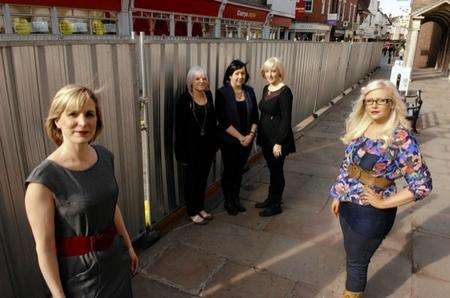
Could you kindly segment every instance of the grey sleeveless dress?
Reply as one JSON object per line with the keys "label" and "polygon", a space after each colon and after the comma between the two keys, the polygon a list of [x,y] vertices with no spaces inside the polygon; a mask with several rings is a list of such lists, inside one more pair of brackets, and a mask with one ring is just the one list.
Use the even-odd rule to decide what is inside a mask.
{"label": "grey sleeveless dress", "polygon": [[[67,169],[50,160],[46,159],[32,171],[26,181],[26,185],[33,182],[45,185],[54,193],[55,211],[55,237],[88,236],[98,234],[113,224],[114,213],[118,195],[118,188],[114,173],[113,154],[103,147],[94,144],[93,148],[97,151],[98,160],[94,165],[84,171],[75,171]],[[67,297],[132,297],[131,282],[130,259],[122,237],[117,234],[109,250],[92,252],[83,255],[66,257],[58,256],[59,270],[64,290]]]}

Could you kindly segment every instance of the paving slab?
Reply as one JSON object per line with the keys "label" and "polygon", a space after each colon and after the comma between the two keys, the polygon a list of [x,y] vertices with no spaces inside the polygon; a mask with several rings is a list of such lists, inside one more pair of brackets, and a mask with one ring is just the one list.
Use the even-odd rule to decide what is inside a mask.
{"label": "paving slab", "polygon": [[418,232],[413,232],[413,268],[414,272],[419,273],[438,279],[450,282],[450,276],[449,272],[450,268],[450,239],[440,237],[426,233]]}
{"label": "paving slab", "polygon": [[314,285],[319,289],[323,288],[341,272],[345,269],[345,259],[342,244],[335,247],[329,247],[310,241],[305,242],[280,235],[275,235],[266,246],[265,252],[258,262],[256,267],[260,269],[265,269],[276,274],[292,280],[305,282],[309,284]]}
{"label": "paving slab", "polygon": [[255,268],[244,266],[231,262],[229,262],[220,270],[208,284],[207,288],[201,293],[200,297],[231,297],[236,298],[259,297],[270,298],[287,297],[292,290],[295,284],[294,281],[281,277],[275,275],[269,272],[256,270]]}
{"label": "paving slab", "polygon": [[327,210],[319,213],[303,212],[302,210],[292,209],[285,209],[281,216],[267,224],[265,231],[274,234],[283,235],[292,239],[297,239],[303,242],[310,242],[333,247],[340,245],[342,240],[341,230],[340,229],[338,219]]}
{"label": "paving slab", "polygon": [[164,284],[147,277],[143,274],[139,274],[133,278],[133,297],[140,298],[185,298],[196,297],[191,295]]}
{"label": "paving slab", "polygon": [[412,281],[412,293],[411,297],[415,298],[432,297],[449,297],[450,289],[450,283],[448,282],[436,279],[420,274],[414,274]]}
{"label": "paving slab", "polygon": [[254,265],[264,251],[266,245],[273,236],[267,232],[257,231],[251,229],[217,220],[213,220],[208,224],[204,226],[199,226],[198,229],[191,229],[187,230],[178,237],[178,240],[191,246],[195,246],[207,251],[217,254],[244,264]]}
{"label": "paving slab", "polygon": [[411,261],[407,254],[393,250],[381,248],[377,250],[372,258],[369,268],[368,275],[368,282],[364,297],[370,298],[383,297],[410,297],[411,293],[411,278],[412,274],[411,269],[412,266]]}
{"label": "paving slab", "polygon": [[205,287],[207,282],[226,262],[226,258],[206,251],[194,248],[178,242],[172,242],[154,262],[142,269],[143,273],[150,278],[157,281],[193,295],[197,295]]}
{"label": "paving slab", "polygon": [[241,200],[241,203],[246,207],[247,211],[243,213],[240,213],[236,216],[230,216],[225,211],[215,216],[216,220],[231,224],[240,226],[254,230],[258,231],[262,231],[267,225],[271,219],[267,217],[260,217],[259,213],[261,209],[256,209],[254,206],[255,203],[253,201],[245,200]]}

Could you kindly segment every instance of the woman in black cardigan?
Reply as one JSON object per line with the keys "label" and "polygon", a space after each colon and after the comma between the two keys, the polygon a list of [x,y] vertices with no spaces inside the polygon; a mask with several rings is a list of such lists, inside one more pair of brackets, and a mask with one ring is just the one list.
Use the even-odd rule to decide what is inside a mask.
{"label": "woman in black cardigan", "polygon": [[217,147],[216,127],[217,129],[216,118],[212,95],[208,88],[209,83],[204,69],[198,66],[193,66],[189,71],[187,75],[187,86],[188,90],[182,94],[176,103],[175,110],[175,154],[177,159],[183,166],[184,181],[183,186],[186,205],[188,215],[194,224],[206,224],[208,219],[212,219],[212,215],[204,210],[205,191],[207,184],[207,180]]}
{"label": "woman in black cardigan", "polygon": [[280,60],[276,57],[272,57],[263,64],[261,71],[262,76],[267,80],[268,84],[264,87],[262,99],[259,104],[259,108],[261,112],[260,123],[260,130],[258,135],[257,144],[262,147],[262,151],[270,172],[270,185],[267,199],[263,202],[255,204],[255,208],[265,208],[260,212],[260,216],[264,217],[278,214],[282,212],[281,204],[283,191],[285,184],[283,169],[285,158],[289,153],[296,152],[295,143],[291,126],[291,120],[293,96],[289,87],[283,83],[284,68]]}
{"label": "woman in black cardigan", "polygon": [[256,133],[258,117],[257,105],[255,93],[251,87],[246,85],[249,77],[246,64],[239,60],[235,60],[227,67],[224,77],[224,86],[217,90],[216,95],[216,111],[218,122],[218,133],[221,145],[222,158],[224,167],[221,182],[225,200],[224,206],[229,215],[234,215],[246,211],[245,207],[241,204],[239,196],[243,171],[245,165],[249,156]]}

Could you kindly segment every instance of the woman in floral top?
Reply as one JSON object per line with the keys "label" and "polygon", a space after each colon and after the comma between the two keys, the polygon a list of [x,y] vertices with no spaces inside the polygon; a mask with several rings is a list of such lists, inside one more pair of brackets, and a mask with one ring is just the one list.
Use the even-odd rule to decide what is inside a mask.
{"label": "woman in floral top", "polygon": [[[332,199],[331,210],[339,218],[343,234],[347,260],[346,265],[347,277],[344,297],[361,297],[367,282],[367,270],[372,256],[392,227],[396,215],[397,207],[426,197],[432,191],[432,183],[429,171],[421,156],[418,144],[416,140],[409,130],[409,124],[405,117],[405,106],[393,84],[384,80],[377,80],[369,83],[362,91],[361,97],[355,102],[353,109],[346,122],[346,133],[341,139],[347,146],[344,159],[340,167],[338,176],[330,191]],[[407,183],[407,188],[397,191],[394,180],[403,176]]]}

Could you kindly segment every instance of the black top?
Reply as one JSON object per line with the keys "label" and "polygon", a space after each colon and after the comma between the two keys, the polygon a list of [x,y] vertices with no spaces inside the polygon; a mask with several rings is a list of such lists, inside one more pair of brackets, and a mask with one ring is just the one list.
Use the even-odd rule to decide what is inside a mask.
{"label": "black top", "polygon": [[177,100],[175,108],[175,133],[174,137],[175,141],[175,155],[178,161],[186,163],[198,156],[199,150],[206,150],[209,152],[215,152],[217,145],[217,141],[216,136],[217,132],[216,115],[211,91],[206,91],[207,104],[204,106],[196,104],[192,98],[189,92],[185,91]]}
{"label": "black top", "polygon": [[246,109],[246,115],[245,119],[240,119],[238,108],[238,102],[235,97],[234,91],[230,85],[226,85],[217,90],[215,100],[217,120],[218,120],[218,133],[220,141],[231,144],[240,144],[238,140],[226,132],[226,129],[231,125],[243,135],[249,134],[252,124],[258,124],[258,113],[256,97],[253,88],[244,85],[243,88],[245,99],[241,104],[245,103]]}
{"label": "black top", "polygon": [[291,120],[292,114],[292,108],[293,96],[289,86],[284,86],[280,89],[274,92],[269,92],[268,86],[265,86],[263,90],[263,97],[259,104],[261,115],[259,123],[259,131],[257,140],[257,144],[262,147],[271,150],[275,144],[281,145],[283,154],[288,154],[295,151],[295,141],[293,135]]}
{"label": "black top", "polygon": [[237,129],[244,132],[246,128],[242,126],[242,124],[245,124],[246,123],[247,115],[247,105],[245,101],[245,100],[243,101],[237,101],[237,108],[239,117],[239,121],[241,125],[239,128]]}

